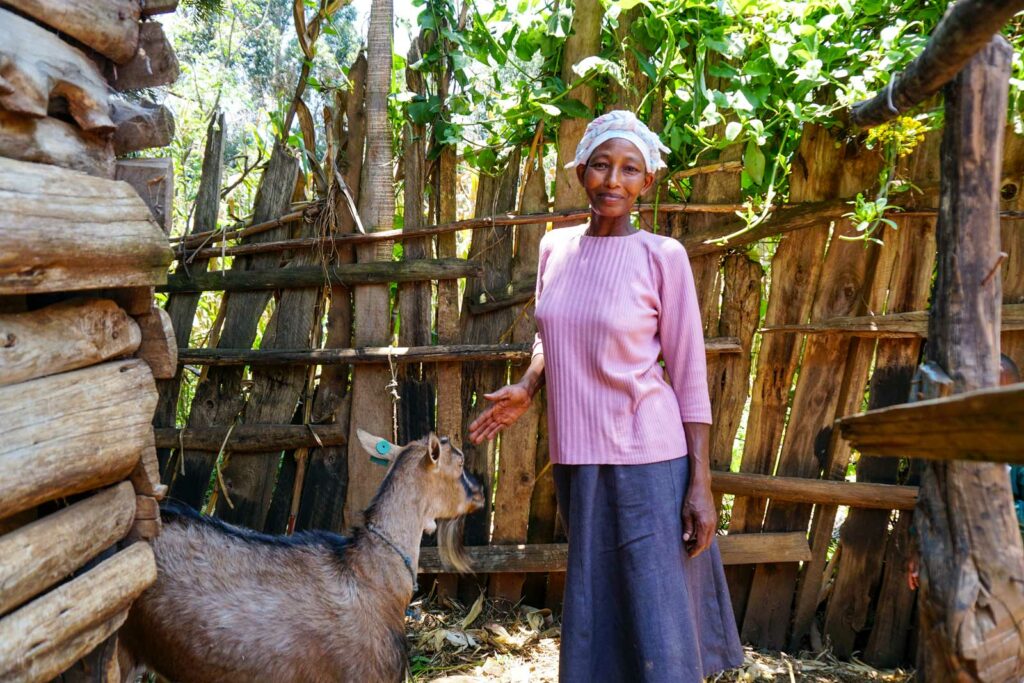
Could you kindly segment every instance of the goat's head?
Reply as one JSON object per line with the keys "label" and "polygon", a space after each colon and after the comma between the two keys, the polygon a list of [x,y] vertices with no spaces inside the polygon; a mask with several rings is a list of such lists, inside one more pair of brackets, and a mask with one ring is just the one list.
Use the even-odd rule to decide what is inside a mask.
{"label": "goat's head", "polygon": [[414,494],[423,517],[423,531],[430,533],[438,530],[438,543],[442,560],[448,565],[461,571],[466,571],[465,562],[459,550],[463,516],[479,510],[484,504],[484,493],[480,484],[464,468],[464,454],[445,437],[439,437],[432,432],[426,437],[402,447],[359,429],[357,433],[361,444],[374,460],[390,466],[389,477],[400,478],[393,483]]}

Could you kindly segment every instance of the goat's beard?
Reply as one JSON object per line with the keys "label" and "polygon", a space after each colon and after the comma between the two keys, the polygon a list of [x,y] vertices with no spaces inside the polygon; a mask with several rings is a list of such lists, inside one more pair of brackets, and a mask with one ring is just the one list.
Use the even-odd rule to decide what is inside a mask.
{"label": "goat's beard", "polygon": [[446,519],[438,520],[437,537],[437,543],[441,562],[446,568],[454,570],[460,573],[466,573],[470,571],[467,554],[466,556],[462,542],[464,523],[464,516],[453,519]]}

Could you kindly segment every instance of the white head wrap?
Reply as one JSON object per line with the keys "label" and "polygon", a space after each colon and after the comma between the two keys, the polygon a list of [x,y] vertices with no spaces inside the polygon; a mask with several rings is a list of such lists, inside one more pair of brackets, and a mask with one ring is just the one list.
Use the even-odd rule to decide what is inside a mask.
{"label": "white head wrap", "polygon": [[662,143],[657,134],[652,131],[631,112],[623,110],[613,110],[593,120],[588,126],[577,148],[574,160],[565,166],[570,168],[586,163],[593,152],[601,143],[613,138],[624,139],[634,144],[644,156],[648,172],[654,172],[667,166],[661,157],[661,151],[670,152],[669,148]]}

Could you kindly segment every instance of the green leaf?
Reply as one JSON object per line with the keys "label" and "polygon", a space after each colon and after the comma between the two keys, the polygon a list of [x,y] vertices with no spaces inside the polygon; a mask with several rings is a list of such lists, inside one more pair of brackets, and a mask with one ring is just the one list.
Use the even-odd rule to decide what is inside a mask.
{"label": "green leaf", "polygon": [[557,108],[564,114],[573,118],[581,118],[588,119],[592,117],[593,113],[587,106],[577,99],[567,98],[557,103]]}
{"label": "green leaf", "polygon": [[759,145],[758,146],[752,137],[747,143],[744,155],[744,169],[757,186],[763,184],[766,161],[765,156]]}
{"label": "green leaf", "polygon": [[556,106],[551,104],[543,103],[537,103],[537,106],[543,111],[550,116],[558,116],[561,114],[561,110]]}
{"label": "green leaf", "polygon": [[736,121],[730,121],[727,125],[724,133],[726,140],[731,141],[729,142],[736,140],[743,128],[742,124]]}

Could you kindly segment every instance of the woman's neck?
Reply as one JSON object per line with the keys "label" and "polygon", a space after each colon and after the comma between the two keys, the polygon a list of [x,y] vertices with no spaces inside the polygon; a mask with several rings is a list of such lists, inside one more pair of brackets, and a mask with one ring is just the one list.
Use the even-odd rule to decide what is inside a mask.
{"label": "woman's neck", "polygon": [[592,210],[590,220],[590,224],[586,232],[587,235],[600,237],[623,236],[631,234],[637,231],[631,223],[629,212],[620,216],[607,216],[598,214]]}

